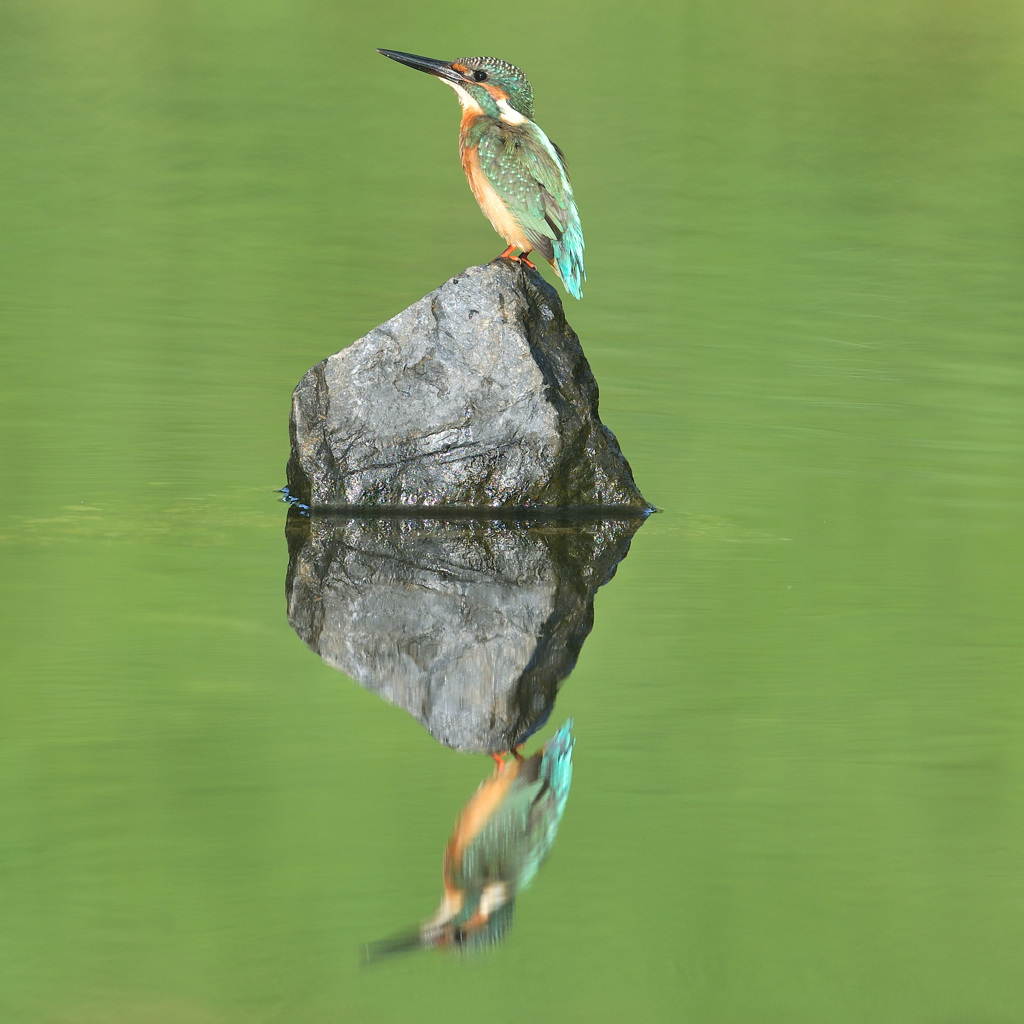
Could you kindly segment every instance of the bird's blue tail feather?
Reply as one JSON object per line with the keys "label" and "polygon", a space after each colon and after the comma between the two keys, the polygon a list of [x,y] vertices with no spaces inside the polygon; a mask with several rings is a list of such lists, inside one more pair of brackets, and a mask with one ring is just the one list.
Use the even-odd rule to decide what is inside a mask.
{"label": "bird's blue tail feather", "polygon": [[582,299],[582,283],[586,278],[583,259],[584,241],[581,227],[575,205],[570,202],[570,217],[562,237],[554,244],[556,264],[561,278],[568,292],[576,299]]}
{"label": "bird's blue tail feather", "polygon": [[546,745],[544,749],[540,775],[548,782],[558,807],[556,817],[560,817],[567,799],[572,779],[572,754],[575,741],[571,734],[573,721],[570,717]]}

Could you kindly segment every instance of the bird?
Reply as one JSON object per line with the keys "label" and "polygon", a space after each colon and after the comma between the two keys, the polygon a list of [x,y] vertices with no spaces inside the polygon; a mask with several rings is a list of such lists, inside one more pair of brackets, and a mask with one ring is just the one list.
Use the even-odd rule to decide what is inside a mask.
{"label": "bird", "polygon": [[565,808],[572,779],[573,721],[569,718],[541,750],[527,758],[496,759],[495,772],[481,784],[460,815],[445,850],[443,868],[444,893],[438,911],[414,933],[369,945],[366,949],[366,962],[373,962],[388,954],[428,947],[444,947],[465,950],[498,944],[511,925],[516,895],[529,884],[552,847]]}
{"label": "bird", "polygon": [[[577,299],[582,299],[584,238],[564,155],[534,121],[533,90],[526,76],[518,67],[498,58],[482,56],[445,61],[386,49],[377,50],[386,57],[439,78],[456,92],[463,109],[459,141],[461,161],[471,189],[484,214],[509,246],[498,258],[518,260],[533,268],[529,255],[536,250],[552,265],[568,292]],[[521,256],[511,255],[519,248]]]}

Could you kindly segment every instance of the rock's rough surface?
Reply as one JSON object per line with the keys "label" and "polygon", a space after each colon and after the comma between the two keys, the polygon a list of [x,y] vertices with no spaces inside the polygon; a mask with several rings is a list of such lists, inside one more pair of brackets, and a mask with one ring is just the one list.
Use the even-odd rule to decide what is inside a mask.
{"label": "rock's rough surface", "polygon": [[387,322],[308,371],[293,393],[288,481],[291,494],[300,501],[319,508],[445,507],[498,508],[650,507],[640,493],[615,438],[598,417],[598,388],[575,332],[566,323],[559,295],[540,275],[509,259],[468,269]]}
{"label": "rock's rough surface", "polygon": [[463,751],[487,752],[509,750],[545,723],[562,680],[570,673],[593,623],[594,592],[614,574],[643,518],[556,522],[456,520],[328,516],[302,517],[293,508],[288,519],[289,566],[286,585],[289,622],[304,642],[326,661],[384,699],[412,713],[440,742]]}

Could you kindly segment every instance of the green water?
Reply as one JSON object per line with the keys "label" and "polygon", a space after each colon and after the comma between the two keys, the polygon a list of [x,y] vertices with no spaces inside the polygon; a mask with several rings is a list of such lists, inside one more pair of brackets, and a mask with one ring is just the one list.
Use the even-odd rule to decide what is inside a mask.
{"label": "green water", "polygon": [[[14,1024],[200,1024],[448,1021],[535,1016],[558,1021],[1007,1022],[1024,1020],[1024,354],[1024,5],[1014,0],[711,4],[348,5],[335,2],[0,1],[0,459],[7,496],[0,523],[0,1020]],[[586,298],[567,307],[602,388],[602,416],[617,434],[645,495],[660,507],[596,603],[596,625],[540,739],[571,714],[578,734],[574,785],[551,859],[521,898],[507,943],[469,961],[430,952],[361,968],[359,948],[427,917],[440,895],[441,855],[455,815],[489,769],[489,759],[444,749],[416,721],[322,663],[289,628],[285,613],[284,473],[290,389],[308,367],[503,245],[472,202],[456,158],[458,107],[449,90],[374,53],[377,45],[440,57],[490,52],[523,65],[536,87],[538,121],[568,154],[588,244]]]}

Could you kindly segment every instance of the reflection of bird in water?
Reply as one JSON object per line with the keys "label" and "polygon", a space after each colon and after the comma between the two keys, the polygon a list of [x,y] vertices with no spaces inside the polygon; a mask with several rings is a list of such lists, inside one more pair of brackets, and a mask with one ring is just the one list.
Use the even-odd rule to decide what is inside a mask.
{"label": "reflection of bird in water", "polygon": [[371,945],[367,949],[367,958],[371,960],[385,954],[425,946],[476,947],[499,942],[511,924],[516,892],[528,885],[551,848],[564,810],[572,778],[572,719],[565,723],[542,750],[528,758],[500,762],[492,776],[483,782],[462,812],[446,847],[444,861],[444,896],[437,912],[416,934]]}

